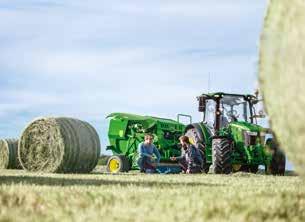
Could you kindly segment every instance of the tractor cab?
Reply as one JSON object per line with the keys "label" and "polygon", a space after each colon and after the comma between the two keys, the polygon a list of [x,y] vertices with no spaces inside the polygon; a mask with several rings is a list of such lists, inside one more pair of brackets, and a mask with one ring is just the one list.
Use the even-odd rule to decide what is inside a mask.
{"label": "tractor cab", "polygon": [[218,135],[220,129],[226,127],[231,123],[236,122],[244,122],[248,123],[253,124],[256,117],[254,105],[259,101],[255,96],[251,95],[228,94],[224,93],[214,93],[212,94],[203,94],[197,98],[199,102],[199,112],[203,112],[203,121],[208,127],[211,131],[213,135]]}

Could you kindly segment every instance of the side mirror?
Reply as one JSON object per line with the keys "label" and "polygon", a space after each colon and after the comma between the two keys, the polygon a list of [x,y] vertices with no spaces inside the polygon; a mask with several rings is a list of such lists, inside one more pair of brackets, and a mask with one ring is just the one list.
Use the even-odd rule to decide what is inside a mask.
{"label": "side mirror", "polygon": [[252,100],[252,104],[255,105],[260,102],[258,101],[260,100],[254,99],[256,100]]}

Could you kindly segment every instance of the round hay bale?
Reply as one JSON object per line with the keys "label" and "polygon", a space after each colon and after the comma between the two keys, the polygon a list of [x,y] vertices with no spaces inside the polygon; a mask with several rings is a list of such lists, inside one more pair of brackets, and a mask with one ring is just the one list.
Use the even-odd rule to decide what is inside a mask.
{"label": "round hay bale", "polygon": [[68,118],[38,118],[28,125],[22,134],[19,144],[19,157],[22,167],[30,171],[37,171],[57,173],[87,173],[93,170],[97,164],[100,153],[100,141],[96,130],[88,123],[76,119]]}
{"label": "round hay bale", "polygon": [[266,109],[270,118],[270,123],[280,145],[285,151],[288,157],[294,164],[297,171],[301,174],[305,175],[305,155],[304,151],[305,139],[305,60],[305,0],[290,0],[288,1],[270,0],[268,10],[265,19],[263,31],[261,37],[259,66],[260,88],[264,98]]}
{"label": "round hay bale", "polygon": [[19,162],[17,154],[18,154],[18,140],[16,139],[1,139],[0,142],[0,169],[21,169],[21,166]]}

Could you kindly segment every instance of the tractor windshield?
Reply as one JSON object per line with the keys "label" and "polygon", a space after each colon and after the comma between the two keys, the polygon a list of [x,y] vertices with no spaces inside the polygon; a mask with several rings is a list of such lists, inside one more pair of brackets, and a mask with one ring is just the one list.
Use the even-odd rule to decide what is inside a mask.
{"label": "tractor windshield", "polygon": [[227,122],[241,121],[250,122],[250,118],[249,117],[251,116],[250,111],[249,103],[243,98],[245,97],[237,96],[225,95],[220,101],[220,109],[222,113],[222,119],[229,121]]}
{"label": "tractor windshield", "polygon": [[[249,101],[245,100],[243,96],[225,95],[220,99],[219,107],[220,115],[220,127],[226,127],[230,122],[239,121],[251,122],[251,117]],[[206,101],[205,112],[204,120],[208,126],[212,129],[216,128],[215,127],[217,102],[213,99],[207,99]]]}

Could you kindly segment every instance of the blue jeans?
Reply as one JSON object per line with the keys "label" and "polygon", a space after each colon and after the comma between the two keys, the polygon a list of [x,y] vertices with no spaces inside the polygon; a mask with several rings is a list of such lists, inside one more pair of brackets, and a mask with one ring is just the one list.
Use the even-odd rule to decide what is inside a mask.
{"label": "blue jeans", "polygon": [[180,159],[182,160],[178,160],[178,162],[183,171],[185,172],[189,169],[190,172],[188,172],[192,174],[194,173],[198,173],[202,172],[202,170],[200,166],[198,165],[193,166],[189,168],[188,167],[188,163],[185,158]]}
{"label": "blue jeans", "polygon": [[151,170],[155,170],[156,168],[153,164],[156,162],[152,161],[152,159],[146,156],[142,156],[144,157],[140,157],[137,162],[138,165],[140,169],[140,171],[144,172],[148,169]]}

